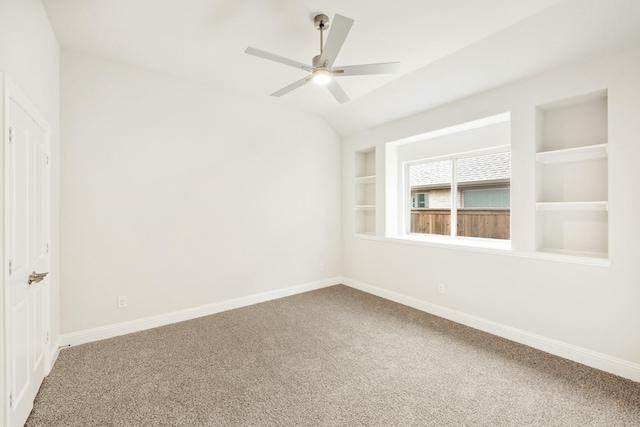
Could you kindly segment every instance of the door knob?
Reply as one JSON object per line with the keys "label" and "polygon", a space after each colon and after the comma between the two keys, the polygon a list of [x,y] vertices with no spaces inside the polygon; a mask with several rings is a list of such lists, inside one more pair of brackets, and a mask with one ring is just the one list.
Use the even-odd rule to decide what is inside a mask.
{"label": "door knob", "polygon": [[28,282],[29,285],[40,282],[41,281],[49,274],[48,272],[40,273],[36,273],[34,270],[33,273],[29,275]]}

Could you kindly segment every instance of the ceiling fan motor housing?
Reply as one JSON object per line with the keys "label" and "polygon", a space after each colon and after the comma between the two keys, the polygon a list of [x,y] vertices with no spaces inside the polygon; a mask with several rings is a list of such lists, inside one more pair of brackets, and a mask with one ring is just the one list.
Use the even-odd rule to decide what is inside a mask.
{"label": "ceiling fan motor housing", "polygon": [[314,21],[314,25],[316,29],[321,30],[325,30],[329,28],[329,24],[330,24],[328,16],[324,14],[320,14],[315,16]]}
{"label": "ceiling fan motor housing", "polygon": [[321,55],[317,55],[313,57],[312,61],[312,65],[314,69],[317,68],[325,68],[323,63],[319,60],[321,60]]}

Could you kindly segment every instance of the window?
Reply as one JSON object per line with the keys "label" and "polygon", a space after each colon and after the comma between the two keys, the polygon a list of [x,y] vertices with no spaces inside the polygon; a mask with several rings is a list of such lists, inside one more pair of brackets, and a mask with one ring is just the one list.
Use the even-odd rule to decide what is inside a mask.
{"label": "window", "polygon": [[510,208],[510,192],[509,188],[501,188],[499,189],[465,190],[462,191],[462,204],[464,208]]}
{"label": "window", "polygon": [[413,193],[412,196],[412,207],[415,208],[428,208],[429,206],[429,193]]}
{"label": "window", "polygon": [[510,236],[510,187],[511,167],[509,147],[507,146],[449,155],[443,158],[418,160],[407,163],[405,182],[409,182],[411,200],[410,219],[408,223],[408,233],[415,234],[445,235],[509,240]]}
{"label": "window", "polygon": [[441,244],[471,247],[504,249],[511,247],[511,202],[510,198],[511,180],[511,132],[510,113],[507,112],[433,130],[386,143],[384,154],[385,173],[384,198],[384,237],[437,245]]}

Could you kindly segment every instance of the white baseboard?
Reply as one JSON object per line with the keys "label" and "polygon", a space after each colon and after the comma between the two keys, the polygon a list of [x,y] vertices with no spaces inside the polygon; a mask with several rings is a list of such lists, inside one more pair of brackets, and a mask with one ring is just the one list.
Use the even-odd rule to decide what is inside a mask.
{"label": "white baseboard", "polygon": [[640,365],[549,338],[421,300],[345,277],[336,277],[319,281],[290,287],[164,314],[67,334],[61,336],[51,355],[50,367],[54,365],[59,353],[58,347],[73,346],[145,330],[247,306],[339,284],[345,285],[422,311],[532,347],[579,363],[636,381],[640,383]]}
{"label": "white baseboard", "polygon": [[636,381],[640,383],[640,365],[563,342],[515,328],[431,303],[351,279],[343,277],[341,282],[348,286],[392,301],[480,330],[568,359],[582,364]]}
{"label": "white baseboard", "polygon": [[73,346],[154,328],[166,325],[226,311],[301,293],[339,284],[341,283],[341,276],[314,282],[275,290],[211,304],[139,319],[61,335],[61,346]]}

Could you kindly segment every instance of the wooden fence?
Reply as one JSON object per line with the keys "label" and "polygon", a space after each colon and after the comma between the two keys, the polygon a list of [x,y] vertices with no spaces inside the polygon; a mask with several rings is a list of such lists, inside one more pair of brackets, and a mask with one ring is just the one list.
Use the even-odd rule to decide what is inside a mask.
{"label": "wooden fence", "polygon": [[[485,209],[477,208],[459,208],[457,211],[457,236],[489,238],[498,239],[510,239],[510,209],[500,208]],[[450,225],[451,217],[450,209],[412,209],[411,214],[411,233],[450,235],[451,231]]]}

